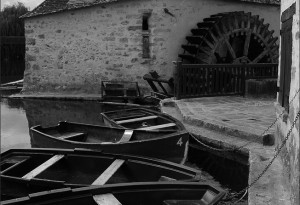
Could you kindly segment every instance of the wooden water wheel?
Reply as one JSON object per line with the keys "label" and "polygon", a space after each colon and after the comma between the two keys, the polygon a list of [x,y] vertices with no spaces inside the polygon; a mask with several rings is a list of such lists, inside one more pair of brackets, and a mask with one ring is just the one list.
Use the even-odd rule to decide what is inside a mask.
{"label": "wooden water wheel", "polygon": [[237,12],[229,12],[227,13],[223,13],[212,15],[208,18],[206,18],[201,22],[197,24],[197,28],[191,30],[192,35],[185,37],[188,43],[182,46],[184,53],[179,55],[182,59],[182,61],[187,63],[208,64],[245,64],[249,63],[253,64],[258,63],[278,63],[278,47],[277,43],[278,37],[274,38],[273,35],[274,31],[269,29],[269,24],[264,24],[264,19],[260,19],[258,15],[251,15],[251,13]]}

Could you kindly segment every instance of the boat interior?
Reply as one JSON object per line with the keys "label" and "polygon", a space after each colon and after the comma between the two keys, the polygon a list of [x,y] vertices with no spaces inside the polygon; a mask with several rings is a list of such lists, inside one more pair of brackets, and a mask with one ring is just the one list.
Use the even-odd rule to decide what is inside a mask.
{"label": "boat interior", "polygon": [[123,127],[130,128],[130,129],[147,130],[171,130],[175,131],[178,130],[176,123],[167,118],[166,118],[161,115],[156,115],[152,113],[143,110],[139,111],[132,111],[128,110],[127,112],[126,109],[123,113],[117,112],[105,113],[106,116],[112,120],[117,124]]}
{"label": "boat interior", "polygon": [[100,126],[89,125],[83,124],[75,124],[67,122],[60,122],[58,126],[44,128],[40,126],[33,127],[34,130],[44,134],[66,140],[79,142],[94,143],[110,142],[117,143],[131,141],[136,141],[141,140],[152,139],[167,135],[174,132],[166,130],[162,132],[157,131],[157,132],[142,131],[126,129],[115,128]]}
{"label": "boat interior", "polygon": [[[192,171],[181,169],[177,170],[171,166],[169,167],[160,163],[156,164],[149,161],[140,161],[136,158],[118,159],[113,155],[106,156],[96,155],[59,154],[54,155],[50,153],[13,153],[8,156],[3,157],[1,161],[1,178],[22,180],[28,184],[32,181],[39,180],[41,184],[44,181],[48,183],[52,181],[74,187],[89,185],[97,185],[134,182],[165,181],[165,179],[178,180],[189,180],[194,178],[196,173]],[[2,186],[10,186],[7,184],[2,180]]]}

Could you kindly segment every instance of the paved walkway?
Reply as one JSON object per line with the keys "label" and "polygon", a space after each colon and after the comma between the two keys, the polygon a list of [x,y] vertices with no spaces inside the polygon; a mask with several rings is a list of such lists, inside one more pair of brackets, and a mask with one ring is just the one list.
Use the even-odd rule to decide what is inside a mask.
{"label": "paved walkway", "polygon": [[[258,99],[238,97],[212,97],[208,98],[186,99],[175,101],[168,99],[162,102],[162,111],[182,121],[188,131],[205,144],[219,149],[230,150],[234,150],[233,154],[239,153],[249,155],[249,176],[248,185],[252,184],[263,171],[274,156],[276,151],[276,145],[270,146],[263,146],[260,135],[276,120],[274,104],[275,99]],[[248,205],[291,205],[289,184],[286,182],[287,177],[283,171],[283,165],[280,158],[276,158],[264,175],[255,183],[251,187],[248,191]],[[230,151],[220,152],[224,156],[229,155]],[[274,125],[270,131],[274,133]],[[175,108],[167,104],[175,105]]]}
{"label": "paved walkway", "polygon": [[[244,138],[250,141],[254,141],[262,143],[262,135],[265,131],[276,119],[274,103],[275,99],[257,99],[231,96],[231,97],[225,96],[227,97],[214,97],[190,99],[186,99],[175,101],[177,107],[181,113],[185,121],[193,124],[228,133],[234,136]],[[274,134],[274,126],[266,133]]]}

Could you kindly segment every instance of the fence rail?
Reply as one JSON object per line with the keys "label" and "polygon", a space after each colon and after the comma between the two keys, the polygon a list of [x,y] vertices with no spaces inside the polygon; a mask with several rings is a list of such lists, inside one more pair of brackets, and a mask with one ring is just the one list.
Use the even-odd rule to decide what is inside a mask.
{"label": "fence rail", "polygon": [[175,95],[177,99],[198,97],[211,96],[238,95],[244,95],[245,91],[245,85],[246,79],[254,79],[273,78],[277,78],[277,70],[278,64],[216,64],[212,65],[196,64],[183,64],[179,61],[177,64],[177,73],[176,88]]}

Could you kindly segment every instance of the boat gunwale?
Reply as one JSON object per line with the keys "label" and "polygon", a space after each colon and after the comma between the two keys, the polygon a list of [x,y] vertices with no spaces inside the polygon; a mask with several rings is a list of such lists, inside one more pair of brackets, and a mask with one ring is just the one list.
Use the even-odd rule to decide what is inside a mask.
{"label": "boat gunwale", "polygon": [[[55,137],[49,134],[43,133],[43,132],[36,129],[37,128],[45,128],[40,125],[37,125],[30,128],[30,132],[35,132],[39,134],[50,138],[56,141],[61,141],[73,144],[97,145],[106,146],[106,145],[115,146],[126,144],[140,143],[145,142],[158,141],[162,139],[172,138],[177,136],[180,135],[185,136],[183,135],[190,134],[185,130],[179,130],[175,132],[174,131],[166,130],[162,131],[167,133],[164,135],[159,135],[154,138],[130,141],[118,142],[120,141],[112,142],[104,142],[106,141],[100,142],[86,142],[74,141],[57,137]],[[125,131],[126,130],[130,130],[125,128],[115,127],[111,127],[94,125],[81,123],[76,123],[72,122],[62,121],[71,124],[75,125],[77,124],[87,126],[88,126],[111,129],[116,129]],[[151,134],[156,132],[159,133],[161,132],[158,130],[151,131],[147,130],[144,130],[130,129],[134,131],[134,132],[151,133]],[[56,125],[58,126],[46,127],[48,128],[52,128],[59,127],[60,124]]]}
{"label": "boat gunwale", "polygon": [[134,160],[138,161],[150,163],[157,166],[163,166],[167,168],[168,169],[174,169],[179,171],[185,172],[190,175],[195,177],[202,172],[198,170],[181,164],[180,164],[165,160],[161,159],[153,158],[149,158],[141,156],[127,155],[121,154],[107,153],[100,151],[81,148],[70,149],[66,149],[44,148],[36,148],[24,149],[20,149],[14,148],[16,149],[11,149],[4,152],[0,155],[2,159],[7,158],[12,155],[23,154],[43,154],[41,155],[49,154],[49,156],[55,155],[58,154],[65,154],[63,155],[71,154],[75,156],[91,156],[106,157],[114,159]]}
{"label": "boat gunwale", "polygon": [[[209,191],[214,193],[215,197],[209,204],[217,202],[225,196],[226,191],[216,187],[209,183],[190,182],[171,181],[167,182],[141,182],[129,183],[111,184],[107,184],[100,186],[89,186],[77,188],[71,188],[67,187],[65,188],[61,188],[49,191],[44,191],[31,194],[25,197],[21,197],[16,199],[4,201],[3,205],[6,204],[15,204],[23,203],[28,204],[32,203],[35,204],[39,203],[39,200],[45,200],[44,198],[48,199],[50,195],[50,197],[63,197],[62,200],[67,199],[73,199],[86,196],[91,196],[108,193],[115,194],[130,192],[143,192],[155,190],[156,191],[160,190],[167,191],[173,191],[184,190],[188,191],[189,190],[204,190]],[[30,200],[34,200],[31,203]]]}

